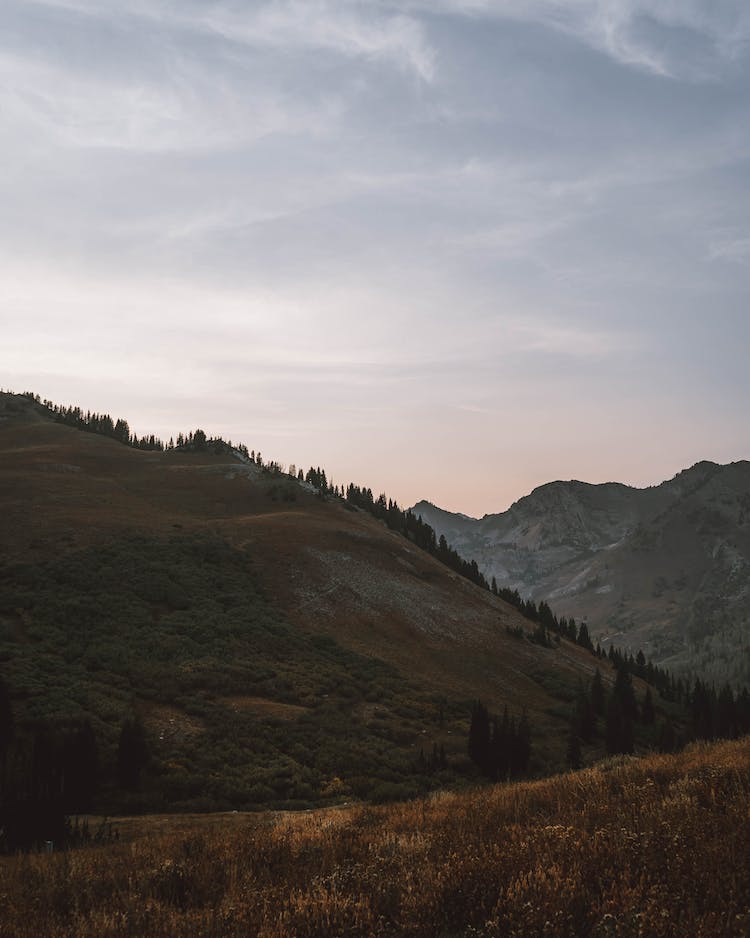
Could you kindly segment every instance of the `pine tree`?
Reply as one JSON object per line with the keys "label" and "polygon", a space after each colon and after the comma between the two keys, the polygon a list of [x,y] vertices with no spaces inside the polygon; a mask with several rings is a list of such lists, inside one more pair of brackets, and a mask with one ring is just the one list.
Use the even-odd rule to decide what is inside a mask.
{"label": "pine tree", "polygon": [[630,674],[626,666],[623,665],[617,668],[617,674],[615,684],[613,690],[613,697],[617,699],[622,708],[623,712],[627,717],[631,721],[636,719],[638,715],[638,708],[637,701]]}
{"label": "pine tree", "polygon": [[7,752],[13,737],[14,729],[14,724],[12,708],[9,695],[4,680],[0,674],[0,767],[2,766],[6,752]]}
{"label": "pine tree", "polygon": [[97,783],[98,758],[96,741],[91,723],[87,720],[77,726],[72,727],[64,734],[61,756],[64,779],[64,808],[67,813],[84,813],[90,811]]}
{"label": "pine tree", "polygon": [[491,729],[489,713],[485,705],[478,699],[472,709],[468,746],[468,753],[473,762],[477,765],[482,772],[486,774],[491,769]]}
{"label": "pine tree", "polygon": [[605,744],[608,754],[628,754],[633,752],[634,746],[633,726],[632,719],[626,711],[621,700],[613,694],[609,702],[607,710],[605,729]]}
{"label": "pine tree", "polygon": [[126,789],[134,789],[138,787],[142,772],[149,762],[149,752],[143,724],[136,716],[124,720],[119,739],[117,757],[117,774],[119,783]]}
{"label": "pine tree", "polygon": [[578,695],[576,701],[575,713],[573,723],[573,730],[580,739],[586,742],[591,742],[596,732],[596,718],[590,698],[584,691],[583,688],[579,688]]}
{"label": "pine tree", "polygon": [[666,753],[670,753],[675,751],[677,747],[677,738],[674,728],[669,720],[665,719],[661,721],[658,730],[658,740],[657,745],[660,752]]}
{"label": "pine tree", "polygon": [[644,725],[653,725],[655,720],[655,711],[650,687],[647,687],[646,694],[643,702],[641,714],[641,720]]}
{"label": "pine tree", "polygon": [[733,691],[729,685],[725,684],[722,688],[717,699],[715,729],[715,733],[718,738],[734,738],[737,734],[737,715],[735,701]]}
{"label": "pine tree", "polygon": [[599,669],[597,668],[593,677],[591,687],[591,691],[590,695],[592,708],[596,716],[600,716],[604,714],[605,710],[605,691]]}
{"label": "pine tree", "polygon": [[569,767],[574,770],[582,768],[582,761],[581,740],[572,729],[568,739],[567,750],[567,759]]}
{"label": "pine tree", "polygon": [[525,774],[528,770],[532,751],[531,730],[526,711],[524,710],[520,719],[517,732],[518,738],[518,773]]}
{"label": "pine tree", "polygon": [[696,678],[692,692],[689,696],[689,707],[692,732],[695,738],[708,740],[714,737],[714,720],[712,696],[708,688],[703,682]]}
{"label": "pine tree", "polygon": [[593,653],[594,649],[586,623],[581,623],[578,632],[576,640],[578,645],[587,649]]}

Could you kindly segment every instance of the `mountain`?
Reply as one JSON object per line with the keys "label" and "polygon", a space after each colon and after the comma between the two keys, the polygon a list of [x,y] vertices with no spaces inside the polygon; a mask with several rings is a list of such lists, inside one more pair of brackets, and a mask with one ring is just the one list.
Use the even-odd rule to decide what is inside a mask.
{"label": "mountain", "polygon": [[57,727],[90,724],[97,743],[104,805],[124,809],[113,782],[121,729],[128,720],[143,724],[150,755],[125,807],[192,809],[306,805],[343,797],[400,798],[477,776],[467,756],[469,713],[478,697],[497,715],[506,707],[516,722],[526,710],[532,734],[532,772],[541,773],[563,766],[571,702],[598,666],[611,682],[609,663],[564,640],[545,648],[527,639],[535,627],[497,597],[464,579],[404,537],[341,498],[327,497],[275,467],[264,467],[199,432],[182,448],[135,448],[110,437],[128,430],[123,421],[90,420],[109,436],[68,425],[37,400],[2,393],[0,406],[0,676],[8,687],[18,727],[56,720]]}
{"label": "mountain", "polygon": [[723,466],[703,461],[658,486],[639,489],[616,483],[595,485],[574,481],[557,481],[539,487],[503,512],[474,520],[421,501],[411,510],[445,537],[462,556],[476,561],[483,574],[527,597],[548,602],[556,613],[586,621],[593,638],[645,654],[674,672],[697,672],[712,680],[750,683],[750,462],[742,461]]}

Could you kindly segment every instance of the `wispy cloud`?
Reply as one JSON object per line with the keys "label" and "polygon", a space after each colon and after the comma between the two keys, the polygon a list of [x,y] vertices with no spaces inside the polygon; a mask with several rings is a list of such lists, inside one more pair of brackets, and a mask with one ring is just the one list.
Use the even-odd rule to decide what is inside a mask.
{"label": "wispy cloud", "polygon": [[743,235],[724,233],[713,238],[709,244],[709,257],[713,260],[720,260],[742,265],[750,265],[750,234]]}
{"label": "wispy cloud", "polygon": [[386,61],[413,72],[426,82],[433,79],[435,67],[435,53],[427,41],[421,26],[415,19],[401,14],[383,15],[377,4],[328,2],[324,0],[285,0],[251,9],[218,3],[191,21],[195,24],[202,25],[233,41],[256,45],[269,45],[284,49],[309,48],[332,51],[350,57]]}
{"label": "wispy cloud", "polygon": [[567,324],[542,317],[512,318],[500,324],[499,330],[514,351],[584,359],[595,358],[599,359],[630,354],[637,350],[641,341],[634,330],[615,330],[593,326],[586,327],[574,322]]}
{"label": "wispy cloud", "polygon": [[710,4],[699,0],[558,0],[436,0],[428,5],[424,0],[412,0],[409,5],[413,9],[436,9],[456,15],[533,22],[568,35],[609,56],[618,63],[659,76],[692,81],[716,80],[741,57],[746,55],[750,34],[750,8],[741,0],[719,0]]}
{"label": "wispy cloud", "polygon": [[336,53],[346,57],[386,62],[412,72],[426,82],[433,79],[435,67],[435,52],[427,40],[421,24],[412,17],[397,11],[388,11],[382,3],[353,0],[274,0],[250,4],[240,4],[222,0],[206,3],[193,0],[134,0],[125,7],[116,0],[30,0],[40,6],[61,9],[100,19],[141,20],[164,26],[214,34],[232,42],[256,48],[268,47],[288,50],[319,50]]}

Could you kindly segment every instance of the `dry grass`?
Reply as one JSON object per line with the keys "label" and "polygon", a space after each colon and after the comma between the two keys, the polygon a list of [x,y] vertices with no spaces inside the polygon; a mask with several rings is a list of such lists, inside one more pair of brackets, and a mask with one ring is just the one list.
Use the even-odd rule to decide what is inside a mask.
{"label": "dry grass", "polygon": [[237,695],[220,699],[222,704],[237,713],[250,713],[260,718],[268,718],[280,720],[293,720],[308,712],[309,708],[277,701],[257,696]]}
{"label": "dry grass", "polygon": [[173,830],[159,823],[136,839],[60,855],[32,855],[0,861],[0,933],[4,936],[263,936],[363,936],[370,935],[449,936],[735,936],[750,935],[750,739],[713,746],[696,746],[679,755],[613,760],[599,767],[538,782],[488,788],[468,795],[449,795],[378,809],[363,807],[256,819],[231,816],[222,822]]}

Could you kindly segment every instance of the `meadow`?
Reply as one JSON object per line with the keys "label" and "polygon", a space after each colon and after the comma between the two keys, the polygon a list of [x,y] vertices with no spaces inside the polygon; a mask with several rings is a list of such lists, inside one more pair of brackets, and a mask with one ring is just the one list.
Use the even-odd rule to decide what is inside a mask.
{"label": "meadow", "polygon": [[584,770],[538,781],[493,786],[462,793],[438,794],[390,806],[353,805],[308,812],[186,817],[121,821],[118,841],[62,853],[22,855],[0,859],[0,933],[4,936],[263,936],[463,936],[740,936],[750,934],[750,739],[714,744],[695,744],[678,754],[614,758]]}

